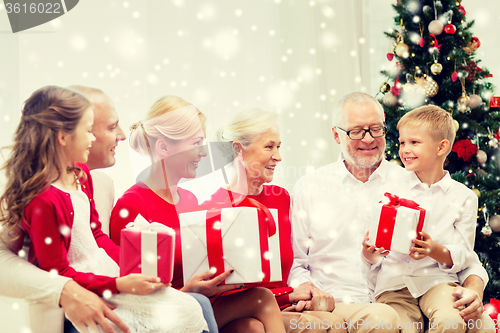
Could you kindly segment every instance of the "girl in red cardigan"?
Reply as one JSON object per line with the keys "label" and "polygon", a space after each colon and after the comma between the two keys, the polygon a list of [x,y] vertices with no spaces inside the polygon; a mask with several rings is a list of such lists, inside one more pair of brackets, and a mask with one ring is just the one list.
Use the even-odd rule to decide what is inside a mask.
{"label": "girl in red cardigan", "polygon": [[88,168],[84,164],[87,160],[90,146],[95,139],[92,133],[93,111],[89,102],[84,96],[74,90],[53,86],[46,86],[34,92],[25,103],[20,123],[16,131],[11,154],[4,167],[8,181],[5,192],[1,198],[3,212],[1,222],[6,225],[8,231],[15,230],[20,225],[30,237],[29,260],[45,270],[52,271],[71,278],[84,287],[117,305],[116,313],[130,328],[132,332],[200,332],[207,328],[198,303],[193,297],[162,284],[158,277],[135,274],[119,277],[119,248],[102,231],[93,200],[93,187]]}

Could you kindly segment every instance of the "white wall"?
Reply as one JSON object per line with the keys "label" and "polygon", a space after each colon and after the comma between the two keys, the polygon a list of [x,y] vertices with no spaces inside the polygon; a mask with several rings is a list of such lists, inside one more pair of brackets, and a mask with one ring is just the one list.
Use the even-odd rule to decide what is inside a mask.
{"label": "white wall", "polygon": [[[82,84],[103,89],[115,103],[124,129],[143,117],[150,105],[159,97],[166,94],[176,94],[197,105],[208,116],[208,137],[212,140],[216,129],[222,126],[234,113],[249,107],[260,107],[278,112],[280,116],[283,161],[274,182],[291,190],[296,179],[306,172],[306,166],[319,166],[335,161],[339,150],[331,137],[330,113],[335,101],[345,94],[359,89],[375,95],[384,79],[377,72],[384,66],[393,65],[386,60],[388,43],[382,32],[393,26],[392,1],[346,0],[342,1],[326,0],[222,0],[218,1],[194,0],[105,1],[85,0],[67,14],[54,21],[15,35],[10,33],[5,9],[0,5],[0,130],[0,146],[8,145],[18,121],[21,104],[35,89],[47,84],[65,85]],[[500,2],[493,0],[464,2],[469,18],[482,17],[474,29],[482,44],[478,54],[483,60],[482,65],[490,69],[494,75],[493,82],[500,80],[500,69],[496,57],[500,48],[498,36]],[[117,152],[117,165],[105,171],[114,178],[118,196],[134,183],[134,176],[128,144],[122,142]]]}

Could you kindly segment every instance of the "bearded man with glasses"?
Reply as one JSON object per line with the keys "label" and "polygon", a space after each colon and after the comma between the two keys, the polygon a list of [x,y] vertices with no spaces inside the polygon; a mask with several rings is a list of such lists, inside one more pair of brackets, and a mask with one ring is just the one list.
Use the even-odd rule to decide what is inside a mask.
{"label": "bearded man with glasses", "polygon": [[[289,285],[293,286],[306,282],[311,282],[319,289],[332,295],[335,300],[335,308],[333,312],[344,318],[349,332],[399,332],[398,326],[402,324],[396,312],[386,304],[375,303],[372,294],[373,286],[369,285],[366,276],[368,267],[362,259],[361,250],[361,243],[368,228],[366,218],[368,209],[382,197],[384,185],[398,181],[406,171],[402,168],[385,160],[384,156],[386,132],[383,109],[379,102],[371,96],[364,93],[353,93],[344,97],[338,104],[333,113],[333,125],[332,130],[335,141],[342,148],[338,161],[318,169],[314,174],[305,176],[299,179],[292,193],[292,229],[294,261],[289,278]],[[453,307],[466,306],[460,313],[465,320],[477,318],[482,314],[482,292],[489,277],[477,259],[475,264],[458,274],[463,285],[456,288],[454,294],[457,299]],[[315,303],[311,300],[297,306],[308,310]]]}

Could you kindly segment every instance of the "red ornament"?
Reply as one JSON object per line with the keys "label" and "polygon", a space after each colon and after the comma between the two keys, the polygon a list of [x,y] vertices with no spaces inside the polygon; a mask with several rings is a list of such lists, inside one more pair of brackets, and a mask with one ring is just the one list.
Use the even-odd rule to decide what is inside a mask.
{"label": "red ornament", "polygon": [[491,300],[490,298],[490,303],[484,305],[484,312],[489,315],[492,320],[496,323],[496,327],[497,331],[496,331],[497,333],[499,328],[498,325],[497,320],[499,316],[500,312],[500,301],[492,298]]}
{"label": "red ornament", "polygon": [[462,5],[458,5],[460,6],[457,6],[458,11],[464,16],[466,15],[466,11],[464,7]]}
{"label": "red ornament", "polygon": [[422,47],[423,47],[425,42],[423,37],[420,37],[419,40],[419,46]]}
{"label": "red ornament", "polygon": [[457,153],[457,156],[465,161],[469,162],[471,158],[475,155],[479,148],[468,139],[463,139],[465,140],[460,140],[455,142],[452,148],[452,151]]}
{"label": "red ornament", "polygon": [[401,90],[399,86],[400,85],[399,82],[399,78],[398,76],[395,82],[395,83],[391,89],[391,93],[395,96],[399,96],[401,92]]}
{"label": "red ornament", "polygon": [[477,37],[473,37],[471,41],[472,43],[476,43],[477,44],[477,48],[479,48],[481,44],[479,39]]}
{"label": "red ornament", "polygon": [[458,78],[458,73],[456,72],[455,71],[452,75],[452,81],[455,82],[456,82],[456,81]]}
{"label": "red ornament", "polygon": [[389,61],[392,61],[394,57],[394,53],[387,53],[387,57]]}
{"label": "red ornament", "polygon": [[500,97],[493,97],[495,96],[491,97],[489,104],[490,110],[496,110],[500,109]]}
{"label": "red ornament", "polygon": [[444,29],[445,33],[450,34],[454,34],[456,32],[456,28],[453,24],[449,24],[444,27]]}

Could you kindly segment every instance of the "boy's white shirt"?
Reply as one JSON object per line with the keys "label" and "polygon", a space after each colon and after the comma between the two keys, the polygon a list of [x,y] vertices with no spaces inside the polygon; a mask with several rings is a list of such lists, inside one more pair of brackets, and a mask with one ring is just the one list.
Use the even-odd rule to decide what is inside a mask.
{"label": "boy's white shirt", "polygon": [[[472,274],[480,276],[486,285],[488,278],[485,270],[477,266],[479,262],[477,256],[473,251],[475,236],[478,198],[471,190],[461,183],[454,181],[446,170],[445,176],[438,182],[429,187],[421,182],[414,172],[408,172],[405,178],[397,182],[385,184],[384,192],[389,192],[403,198],[413,200],[426,210],[426,230],[433,240],[446,247],[450,252],[453,262],[453,267],[448,267],[429,257],[419,260],[412,259],[409,255],[392,252],[387,256],[374,265],[368,265],[367,275],[370,288],[373,288],[375,297],[385,291],[401,289],[407,287],[413,297],[419,297],[432,287],[440,283],[449,282],[463,283],[466,277]],[[379,217],[367,216],[367,219]],[[461,272],[458,277],[457,272]]]}

